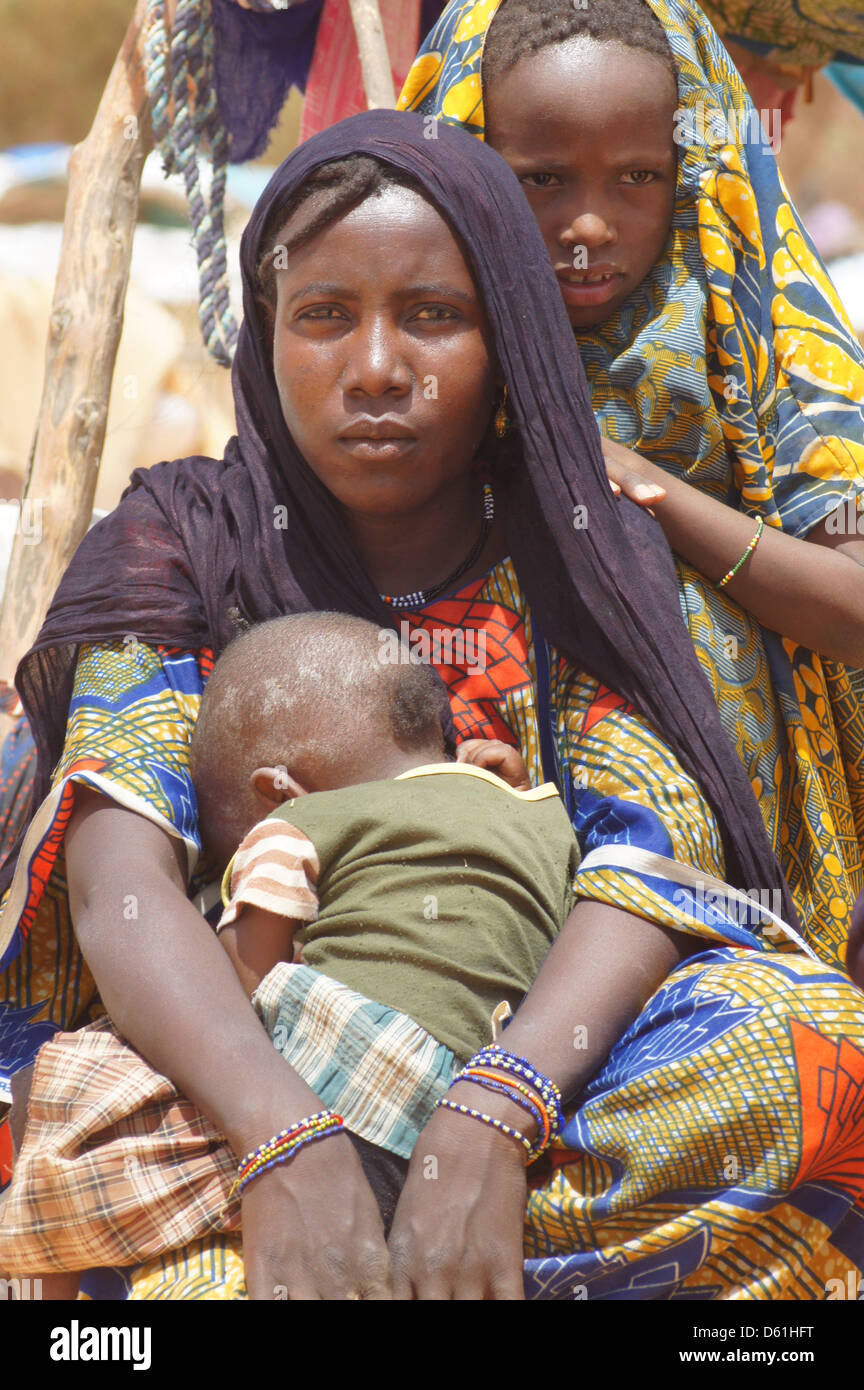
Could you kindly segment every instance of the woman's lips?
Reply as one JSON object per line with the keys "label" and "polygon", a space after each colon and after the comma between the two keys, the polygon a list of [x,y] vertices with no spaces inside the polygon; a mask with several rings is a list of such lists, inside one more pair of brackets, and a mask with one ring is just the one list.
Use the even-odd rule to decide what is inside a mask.
{"label": "woman's lips", "polygon": [[417,442],[416,435],[410,432],[406,420],[395,414],[376,416],[369,414],[356,417],[340,431],[339,442],[352,457],[360,461],[388,463],[400,460],[411,451]]}
{"label": "woman's lips", "polygon": [[605,303],[619,292],[624,277],[622,273],[615,271],[606,273],[585,272],[591,278],[557,275],[562,296],[566,304],[576,307],[590,306]]}
{"label": "woman's lips", "polygon": [[339,442],[353,457],[359,460],[386,462],[400,459],[410,452],[417,443],[416,437],[383,437],[353,436],[351,437],[342,437]]}

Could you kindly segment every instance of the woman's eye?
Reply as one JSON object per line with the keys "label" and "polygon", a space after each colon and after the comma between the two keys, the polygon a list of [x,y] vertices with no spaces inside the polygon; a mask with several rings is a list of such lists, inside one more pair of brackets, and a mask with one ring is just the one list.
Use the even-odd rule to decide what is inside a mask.
{"label": "woman's eye", "polygon": [[443,322],[451,320],[456,317],[455,311],[447,306],[433,305],[427,305],[417,310],[412,317],[416,320],[418,319],[424,322]]}
{"label": "woman's eye", "polygon": [[622,176],[623,181],[639,185],[643,185],[655,181],[657,177],[656,172],[649,170],[631,170]]}
{"label": "woman's eye", "polygon": [[297,317],[301,319],[321,320],[340,319],[345,317],[344,311],[336,306],[328,305],[319,305],[300,311]]}
{"label": "woman's eye", "polygon": [[547,188],[556,186],[557,180],[557,176],[547,172],[536,172],[521,176],[520,181],[529,187],[540,188]]}

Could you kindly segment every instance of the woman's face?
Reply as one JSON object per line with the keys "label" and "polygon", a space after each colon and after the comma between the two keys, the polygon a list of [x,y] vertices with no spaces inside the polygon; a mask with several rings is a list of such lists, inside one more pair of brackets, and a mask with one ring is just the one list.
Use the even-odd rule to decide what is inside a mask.
{"label": "woman's face", "polygon": [[386,517],[408,514],[444,493],[470,466],[493,409],[494,384],[485,314],[459,245],[438,212],[411,190],[390,186],[361,204],[286,257],[288,267],[278,271],[273,352],[274,373],[285,422],[312,470],[349,513]]}
{"label": "woman's face", "polygon": [[486,138],[518,176],[543,234],[572,326],[593,327],[608,318],[643,280],[662,253],[672,218],[677,174],[676,149],[673,136],[677,89],[671,73],[657,56],[617,44],[579,37],[547,48],[520,61],[485,90]]}

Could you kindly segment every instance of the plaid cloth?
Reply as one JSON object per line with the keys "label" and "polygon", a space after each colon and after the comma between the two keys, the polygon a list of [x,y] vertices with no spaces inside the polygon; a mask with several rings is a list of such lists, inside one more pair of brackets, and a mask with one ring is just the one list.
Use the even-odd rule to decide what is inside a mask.
{"label": "plaid cloth", "polygon": [[208,1232],[230,1230],[240,1226],[237,1207],[224,1222],[217,1217],[237,1168],[229,1148],[203,1115],[119,1036],[106,1018],[73,1033],[57,1033],[37,1053],[23,1143],[14,1163],[12,1181],[0,1209],[0,1267],[14,1276],[135,1263]]}
{"label": "plaid cloth", "polygon": [[323,1105],[342,1115],[348,1127],[358,1136],[403,1158],[410,1157],[419,1134],[458,1069],[454,1054],[406,1015],[374,1002],[304,965],[280,963],[265,977],[252,1000],[278,1050],[321,1099]]}
{"label": "plaid cloth", "polygon": [[[213,1233],[239,1229],[241,1208],[235,1199],[220,1217],[236,1172],[236,1157],[207,1119],[118,1035],[106,1018],[73,1033],[57,1033],[37,1053],[24,1137],[0,1211],[0,1271],[13,1277],[139,1263]],[[328,1106],[339,1109],[352,1133],[408,1158],[420,1131],[456,1072],[455,1057],[409,1018],[370,1001],[303,965],[280,964],[264,979],[253,1001],[278,1049]]]}

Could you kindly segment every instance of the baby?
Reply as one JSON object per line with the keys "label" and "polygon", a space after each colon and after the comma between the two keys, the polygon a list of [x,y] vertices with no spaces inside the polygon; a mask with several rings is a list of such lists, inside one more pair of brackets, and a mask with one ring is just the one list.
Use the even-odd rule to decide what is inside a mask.
{"label": "baby", "polygon": [[[492,1039],[492,1018],[517,1008],[570,910],[579,849],[562,802],[549,784],[529,792],[524,764],[513,748],[481,740],[463,744],[456,762],[445,747],[446,688],[430,666],[381,660],[383,648],[374,624],[338,614],[303,614],[263,623],[236,639],[217,662],[204,693],[190,751],[203,843],[224,873],[219,936],[275,1045],[327,1108],[343,1116],[388,1229],[416,1139],[461,1064]],[[237,1160],[206,1120],[103,1021],[76,1033],[56,1035],[39,1053],[28,1105],[27,1126],[0,1221],[0,1270],[42,1276],[44,1294],[52,1296],[48,1272],[137,1263],[215,1229],[236,1229],[240,1205],[227,1199]]]}

